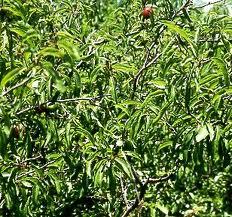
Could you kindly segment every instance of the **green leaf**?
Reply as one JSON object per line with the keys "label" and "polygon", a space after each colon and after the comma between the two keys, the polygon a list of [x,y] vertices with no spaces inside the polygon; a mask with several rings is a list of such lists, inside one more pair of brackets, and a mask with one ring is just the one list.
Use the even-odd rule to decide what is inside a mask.
{"label": "green leaf", "polygon": [[120,104],[115,105],[115,108],[119,108],[120,109],[126,114],[129,116],[129,112],[128,107],[127,109],[124,105]]}
{"label": "green leaf", "polygon": [[201,127],[198,129],[198,131],[196,137],[196,141],[199,142],[205,139],[209,134],[208,129],[207,131],[207,126],[205,125]]}
{"label": "green leaf", "polygon": [[185,107],[189,113],[189,108],[190,110],[189,105],[191,97],[191,85],[189,80],[190,80],[189,78],[186,82],[185,93]]}
{"label": "green leaf", "polygon": [[50,47],[46,47],[48,48],[45,48],[39,51],[39,55],[44,57],[49,56],[51,56],[61,58],[65,55],[64,54],[61,50],[56,49],[58,48]]}
{"label": "green leaf", "polygon": [[18,172],[19,172],[19,168],[15,167],[13,169],[12,167],[10,174],[8,178],[8,184],[9,186],[13,184],[11,183],[14,183],[14,181]]}
{"label": "green leaf", "polygon": [[93,159],[89,160],[86,162],[86,173],[89,178],[91,178],[92,170],[92,165]]}
{"label": "green leaf", "polygon": [[18,27],[14,27],[16,28],[10,28],[11,31],[22,37],[25,37],[26,35],[26,30]]}
{"label": "green leaf", "polygon": [[94,82],[94,81],[102,70],[102,66],[100,65],[98,65],[98,66],[94,68],[95,69],[91,72],[90,77],[90,83]]}
{"label": "green leaf", "polygon": [[185,30],[174,23],[170,21],[164,20],[161,22],[166,25],[170,30],[178,34],[183,38],[189,43],[191,49],[194,56],[197,56],[195,51],[194,46],[195,46],[193,42],[190,38],[188,33]]}
{"label": "green leaf", "polygon": [[10,194],[7,192],[5,195],[6,205],[8,209],[12,209],[10,208],[12,207],[14,203],[12,199]]}
{"label": "green leaf", "polygon": [[62,47],[68,55],[74,60],[79,60],[80,58],[80,56],[77,49],[73,43],[66,40],[63,40],[61,41],[58,42],[59,49],[60,47],[59,51]]}
{"label": "green leaf", "polygon": [[208,122],[207,127],[209,133],[210,141],[214,141],[213,140],[215,136],[215,133],[213,127],[213,125],[209,123]]}
{"label": "green leaf", "polygon": [[117,102],[117,94],[116,87],[116,83],[114,78],[110,78],[110,91],[113,99],[116,104]]}
{"label": "green leaf", "polygon": [[223,76],[219,74],[209,74],[207,75],[200,80],[200,84],[202,85],[207,84],[209,84],[213,82]]}
{"label": "green leaf", "polygon": [[138,153],[130,151],[124,151],[125,155],[128,156],[132,157],[139,161],[141,161],[141,158]]}
{"label": "green leaf", "polygon": [[228,87],[230,88],[226,89],[225,93],[226,92],[227,93],[225,94],[232,95],[232,87]]}
{"label": "green leaf", "polygon": [[5,75],[1,81],[1,88],[5,86],[7,82],[11,81],[17,74],[19,74],[27,69],[28,68],[24,67],[22,68],[16,68],[10,71]]}
{"label": "green leaf", "polygon": [[32,188],[32,184],[30,182],[23,180],[20,182],[22,183],[24,187],[28,188]]}
{"label": "green leaf", "polygon": [[62,157],[60,153],[50,153],[52,154],[48,154],[46,155],[46,159],[47,159],[51,161],[55,159],[55,160],[61,158]]}
{"label": "green leaf", "polygon": [[106,160],[102,160],[96,164],[94,168],[95,173],[94,176],[94,186],[100,186],[102,185],[103,177],[103,172],[106,162]]}
{"label": "green leaf", "polygon": [[192,44],[192,42],[189,37],[188,33],[182,28],[178,26],[174,23],[170,21],[164,20],[161,22],[166,25],[169,29],[177,33],[182,37],[188,42],[191,44]]}
{"label": "green leaf", "polygon": [[117,71],[126,72],[131,73],[129,72],[134,73],[138,72],[137,71],[137,69],[134,65],[130,65],[126,63],[115,63],[117,64],[113,64],[112,67],[113,69]]}
{"label": "green leaf", "polygon": [[65,93],[67,89],[66,88],[63,83],[64,83],[63,80],[61,80],[57,79],[55,85],[54,86],[59,92],[64,93]]}
{"label": "green leaf", "polygon": [[229,73],[227,69],[226,63],[222,59],[214,57],[213,60],[217,65],[219,68],[219,69],[222,73],[223,74],[226,86],[228,86],[229,88],[230,84],[230,80]]}
{"label": "green leaf", "polygon": [[159,145],[159,147],[157,151],[158,151],[158,152],[164,148],[169,147],[167,146],[172,146],[173,144],[173,142],[171,141],[167,141]]}
{"label": "green leaf", "polygon": [[74,38],[74,36],[67,32],[62,31],[58,31],[60,32],[57,32],[57,36],[59,36],[63,38],[67,38],[73,40]]}
{"label": "green leaf", "polygon": [[95,140],[93,136],[92,137],[91,133],[86,130],[82,128],[78,127],[77,129],[76,127],[77,132],[82,134],[84,136],[89,139],[89,141],[93,144],[95,144]]}
{"label": "green leaf", "polygon": [[43,61],[42,64],[43,69],[47,72],[49,72],[47,73],[58,80],[61,80],[61,78],[58,72],[56,71],[58,70],[54,70],[54,68],[52,64],[53,63],[51,63],[47,61]]}
{"label": "green leaf", "polygon": [[162,108],[161,108],[159,113],[153,121],[153,124],[157,122],[162,118],[164,114],[167,110],[171,103],[172,102],[169,102],[167,101]]}
{"label": "green leaf", "polygon": [[66,128],[65,131],[65,136],[66,142],[68,147],[70,147],[71,139],[71,134],[70,129],[71,131],[71,126],[70,122],[68,122],[65,128]]}
{"label": "green leaf", "polygon": [[160,89],[165,89],[166,87],[166,82],[163,80],[158,78],[156,79],[151,81],[152,84],[156,87]]}
{"label": "green leaf", "polygon": [[4,76],[6,72],[6,60],[4,58],[0,57],[0,80],[2,80],[2,76]]}
{"label": "green leaf", "polygon": [[128,162],[123,159],[122,159],[118,157],[115,158],[116,165],[119,169],[120,170],[124,172],[129,178],[132,178],[132,171]]}
{"label": "green leaf", "polygon": [[50,173],[48,174],[50,178],[51,182],[53,182],[55,187],[58,194],[61,192],[61,180],[59,180],[58,176],[52,172],[48,172]]}
{"label": "green leaf", "polygon": [[38,203],[38,198],[39,194],[41,191],[41,189],[39,188],[40,187],[35,185],[33,188],[32,194],[33,196],[33,200],[35,204]]}
{"label": "green leaf", "polygon": [[2,10],[8,11],[12,13],[14,16],[18,16],[19,17],[24,18],[24,14],[22,12],[24,11],[20,10],[20,8],[13,7],[15,8],[11,7],[4,6],[3,8],[2,6]]}
{"label": "green leaf", "polygon": [[156,206],[160,211],[166,215],[168,215],[169,211],[168,208],[164,206],[159,203],[157,203]]}
{"label": "green leaf", "polygon": [[111,194],[115,194],[116,193],[117,185],[116,179],[115,172],[113,169],[113,165],[110,165],[110,167],[108,173],[109,183],[109,187]]}
{"label": "green leaf", "polygon": [[8,138],[5,133],[4,131],[0,131],[0,154],[2,157],[6,157],[5,156],[7,153],[7,148]]}
{"label": "green leaf", "polygon": [[124,105],[129,105],[138,106],[138,107],[142,105],[141,102],[133,100],[127,100],[122,103]]}

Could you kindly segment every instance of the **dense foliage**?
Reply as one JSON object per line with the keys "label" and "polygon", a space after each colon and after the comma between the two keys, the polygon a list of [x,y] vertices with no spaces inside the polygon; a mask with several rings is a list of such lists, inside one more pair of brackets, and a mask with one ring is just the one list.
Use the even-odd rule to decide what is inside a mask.
{"label": "dense foliage", "polygon": [[207,14],[202,12],[203,6],[198,8],[189,1],[160,0],[146,2],[153,5],[153,14],[147,20],[140,15],[146,1],[126,0],[117,1],[101,0],[2,0],[0,11],[0,134],[0,216],[7,216],[166,216],[228,216],[232,214],[232,168],[231,164],[232,144],[232,21],[226,6],[229,1],[219,1]]}

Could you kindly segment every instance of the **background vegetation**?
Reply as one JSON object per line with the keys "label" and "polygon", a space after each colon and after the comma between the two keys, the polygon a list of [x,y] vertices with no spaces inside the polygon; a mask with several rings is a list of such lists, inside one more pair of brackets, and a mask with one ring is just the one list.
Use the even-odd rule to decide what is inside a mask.
{"label": "background vegetation", "polygon": [[[206,14],[201,12],[203,7],[197,7],[189,1],[173,0],[146,1],[124,0],[119,1],[99,0],[29,0],[2,0],[0,11],[0,95],[0,216],[7,216],[149,216],[232,216],[232,168],[231,164],[232,132],[232,89],[231,85],[232,73],[232,19],[228,14],[227,1],[220,1]],[[144,3],[154,4],[153,16],[148,19],[143,19],[141,13]]]}

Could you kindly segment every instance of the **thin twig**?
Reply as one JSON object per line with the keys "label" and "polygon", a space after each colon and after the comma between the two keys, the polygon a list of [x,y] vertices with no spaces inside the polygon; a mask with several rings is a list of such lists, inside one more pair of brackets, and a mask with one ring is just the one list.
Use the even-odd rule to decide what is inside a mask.
{"label": "thin twig", "polygon": [[[39,166],[39,168],[36,166],[37,169],[44,169],[50,165],[56,162],[57,159],[56,159],[54,160],[53,160],[41,166]],[[17,177],[19,179],[25,176],[28,176],[34,173],[36,171],[32,170],[21,174]]]}
{"label": "thin twig", "polygon": [[42,156],[43,155],[39,155],[37,156],[32,158],[28,158],[22,161],[21,163],[24,163],[29,161],[33,161],[41,158]]}
{"label": "thin twig", "polygon": [[30,77],[26,79],[20,83],[19,83],[8,90],[2,93],[2,95],[0,97],[2,97],[8,94],[12,91],[19,87],[24,85],[26,83],[32,78]]}
{"label": "thin twig", "polygon": [[198,9],[206,7],[210,5],[211,5],[223,2],[225,3],[225,0],[220,0],[213,2],[209,2],[203,5],[194,7],[194,9]]}
{"label": "thin twig", "polygon": [[128,208],[127,192],[127,189],[125,189],[122,178],[122,176],[120,176],[120,180],[122,195],[123,199],[126,206]]}
{"label": "thin twig", "polygon": [[31,106],[29,107],[24,109],[16,113],[16,115],[19,115],[23,113],[27,112],[36,108],[36,106]]}
{"label": "thin twig", "polygon": [[126,38],[127,37],[137,34],[142,30],[140,29],[132,32],[130,32],[125,34]]}
{"label": "thin twig", "polygon": [[94,41],[93,44],[94,45],[98,45],[103,44],[108,42],[108,40],[106,39],[102,39],[98,41]]}
{"label": "thin twig", "polygon": [[[75,102],[84,101],[95,101],[101,99],[101,96],[97,96],[99,97],[94,97],[80,98],[74,98],[66,99],[56,100],[56,102],[61,103]],[[110,96],[108,93],[107,95],[103,95],[106,96]]]}
{"label": "thin twig", "polygon": [[94,97],[78,98],[61,99],[56,99],[58,100],[52,101],[50,100],[45,102],[38,105],[31,106],[20,111],[15,114],[18,115],[22,114],[31,110],[35,110],[36,109],[40,106],[47,106],[57,103],[77,103],[81,101],[96,101],[102,99],[102,98],[108,96],[112,96],[109,94],[105,94],[105,95]]}
{"label": "thin twig", "polygon": [[158,51],[155,52],[155,55],[152,60],[149,61],[150,53],[151,55],[151,50],[156,46],[157,42],[158,39],[160,35],[164,32],[165,28],[164,26],[163,29],[162,27],[159,33],[158,33],[156,38],[148,49],[146,54],[144,62],[142,66],[139,70],[137,74],[135,76],[133,80],[133,85],[131,98],[133,99],[134,97],[135,91],[136,93],[137,86],[139,82],[139,80],[145,70],[155,63],[156,63],[159,58],[162,54],[163,53],[158,53]]}
{"label": "thin twig", "polygon": [[[56,162],[58,158],[56,159],[51,161],[40,167],[39,168],[39,169],[43,169]],[[61,158],[63,157],[58,157]]]}
{"label": "thin twig", "polygon": [[173,173],[171,173],[165,176],[159,177],[161,178],[149,178],[144,182],[148,184],[153,184],[161,182],[166,181],[172,177],[173,175]]}
{"label": "thin twig", "polygon": [[193,2],[192,0],[187,0],[173,15],[172,19],[173,19],[177,16],[180,15],[181,12],[185,10],[194,3]]}

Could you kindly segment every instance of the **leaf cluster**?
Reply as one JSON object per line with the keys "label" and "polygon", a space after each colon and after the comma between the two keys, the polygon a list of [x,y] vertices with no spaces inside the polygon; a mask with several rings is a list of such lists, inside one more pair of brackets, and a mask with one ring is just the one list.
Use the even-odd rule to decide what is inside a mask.
{"label": "leaf cluster", "polygon": [[[232,104],[232,30],[232,21],[226,6],[218,3],[206,14],[188,1],[127,1],[87,0],[83,1],[57,0],[40,0],[36,1],[18,0],[3,0],[0,9],[0,96],[0,215],[5,216],[176,216],[214,216],[231,214],[231,186]],[[154,11],[150,19],[143,20],[140,14],[144,3],[153,3]]]}

